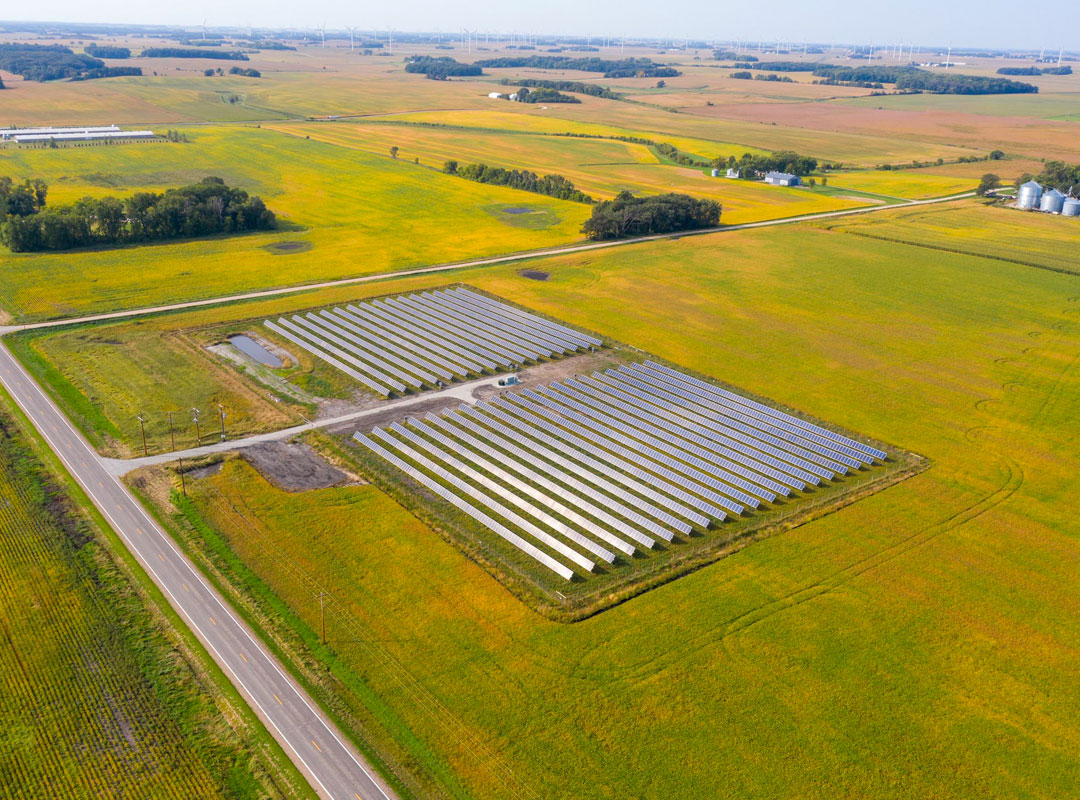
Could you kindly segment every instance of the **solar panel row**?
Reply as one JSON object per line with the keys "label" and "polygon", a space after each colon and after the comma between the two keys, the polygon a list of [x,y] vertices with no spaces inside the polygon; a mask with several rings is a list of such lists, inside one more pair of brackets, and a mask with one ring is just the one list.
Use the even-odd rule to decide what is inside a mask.
{"label": "solar panel row", "polygon": [[555,358],[602,345],[602,341],[467,290],[455,289],[397,296],[265,322],[266,327],[361,382],[374,392],[385,396],[463,379],[486,372],[509,371],[524,363]]}
{"label": "solar panel row", "polygon": [[[503,395],[492,400],[407,420],[372,432],[381,443],[376,451],[370,439],[357,433],[357,439],[380,455],[393,451],[394,466],[405,464],[424,486],[452,494],[474,510],[461,509],[532,558],[551,569],[553,563],[582,575],[594,571],[597,561],[610,562],[719,524],[731,513],[741,514],[839,476],[885,457],[884,452],[768,407],[649,361]],[[571,333],[535,324],[528,347],[546,346]],[[475,302],[448,292],[420,308]],[[496,329],[486,341],[492,345],[508,331]]]}

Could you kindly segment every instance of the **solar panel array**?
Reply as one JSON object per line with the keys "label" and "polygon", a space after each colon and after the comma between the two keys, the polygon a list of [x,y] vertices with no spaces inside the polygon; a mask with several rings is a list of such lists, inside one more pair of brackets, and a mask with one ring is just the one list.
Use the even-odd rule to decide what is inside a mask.
{"label": "solar panel array", "polygon": [[887,458],[885,452],[665,366],[646,361],[501,396],[486,403],[452,409],[354,435],[354,439],[562,578],[594,571],[599,564],[627,558],[773,503]]}
{"label": "solar panel array", "polygon": [[264,322],[267,328],[384,396],[428,388],[486,373],[512,371],[522,364],[555,358],[601,346],[603,341],[463,288],[383,298],[364,303]]}

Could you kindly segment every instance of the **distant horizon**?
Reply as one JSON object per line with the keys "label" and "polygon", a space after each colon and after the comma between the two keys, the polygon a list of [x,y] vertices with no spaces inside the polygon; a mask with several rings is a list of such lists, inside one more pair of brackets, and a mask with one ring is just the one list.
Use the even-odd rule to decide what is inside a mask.
{"label": "distant horizon", "polygon": [[359,30],[443,33],[460,38],[465,27],[479,34],[526,34],[547,37],[633,38],[639,40],[677,40],[811,43],[839,45],[900,44],[937,48],[1043,51],[1080,51],[1080,8],[1075,4],[1023,7],[1000,0],[939,2],[920,0],[868,9],[852,0],[823,0],[812,7],[794,0],[775,0],[764,21],[759,7],[719,6],[696,0],[674,0],[661,7],[638,0],[582,4],[564,0],[549,0],[535,5],[494,3],[489,0],[465,0],[450,7],[435,0],[406,0],[389,8],[357,10],[341,0],[311,0],[300,19],[295,5],[254,0],[231,0],[225,4],[197,3],[179,7],[151,7],[122,0],[103,0],[92,7],[74,0],[49,0],[35,7],[33,17],[1,21],[5,24],[156,26],[199,30],[205,18],[207,30],[246,28],[315,32],[321,26],[339,33],[350,26]]}

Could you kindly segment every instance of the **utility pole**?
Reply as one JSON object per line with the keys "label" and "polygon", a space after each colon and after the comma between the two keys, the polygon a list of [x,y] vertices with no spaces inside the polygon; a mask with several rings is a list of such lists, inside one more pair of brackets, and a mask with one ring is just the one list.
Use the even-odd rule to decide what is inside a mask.
{"label": "utility pole", "polygon": [[179,464],[178,471],[181,479],[182,487],[182,493],[186,498],[186,483],[182,460],[182,456],[177,459]]}
{"label": "utility pole", "polygon": [[173,412],[167,412],[169,419],[170,436],[171,444],[171,450],[176,451],[173,417]]}
{"label": "utility pole", "polygon": [[143,451],[144,449],[144,456],[148,456],[147,441],[146,443],[145,429],[144,418],[141,413],[136,415],[136,418],[139,420],[142,437]]}
{"label": "utility pole", "polygon": [[197,446],[201,446],[200,416],[200,412],[197,408],[193,408],[193,421],[196,427],[197,437]]}
{"label": "utility pole", "polygon": [[226,440],[225,424],[225,420],[226,414],[224,410],[223,405],[218,404],[221,426],[221,442]]}

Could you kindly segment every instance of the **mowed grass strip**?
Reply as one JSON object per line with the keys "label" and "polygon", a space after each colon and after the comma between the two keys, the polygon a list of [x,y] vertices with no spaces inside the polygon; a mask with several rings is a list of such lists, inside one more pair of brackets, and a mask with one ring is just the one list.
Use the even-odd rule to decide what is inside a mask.
{"label": "mowed grass strip", "polygon": [[[296,496],[276,491],[241,464],[200,491],[199,509],[267,585],[313,626],[319,617],[308,582],[324,582],[350,622],[371,636],[465,729],[535,792],[564,797],[712,797],[719,786],[734,796],[816,798],[1022,796],[1067,796],[1080,779],[1080,704],[1074,691],[1080,555],[1073,530],[1072,499],[1080,490],[1074,422],[1080,408],[1076,277],[984,258],[940,253],[798,225],[789,229],[685,239],[616,252],[539,260],[530,266],[551,274],[546,282],[528,280],[514,266],[460,273],[470,284],[840,424],[929,456],[934,466],[914,478],[571,626],[542,619],[400,507],[366,486]],[[518,797],[459,739],[419,708],[394,671],[378,668],[342,637],[333,646],[409,729],[460,776],[471,797]],[[241,492],[261,530],[257,539],[223,513]],[[405,291],[446,279],[426,277],[385,282],[377,291]],[[305,574],[296,578],[278,556],[253,551],[269,541]],[[366,504],[363,513],[341,512],[351,497]],[[250,314],[254,306],[191,314]]]}
{"label": "mowed grass strip", "polygon": [[[51,184],[122,185],[125,192],[144,186],[175,185],[213,173],[262,196],[283,221],[280,231],[152,245],[62,253],[8,254],[0,261],[0,306],[20,319],[31,320],[188,300],[544,247],[575,241],[589,209],[584,205],[458,179],[411,163],[252,128],[207,128],[189,132],[190,143],[181,144],[0,152],[0,174],[41,177]],[[526,228],[506,223],[490,207],[528,207],[547,214],[548,226]],[[310,242],[310,249],[272,256],[263,246],[288,241]]]}

